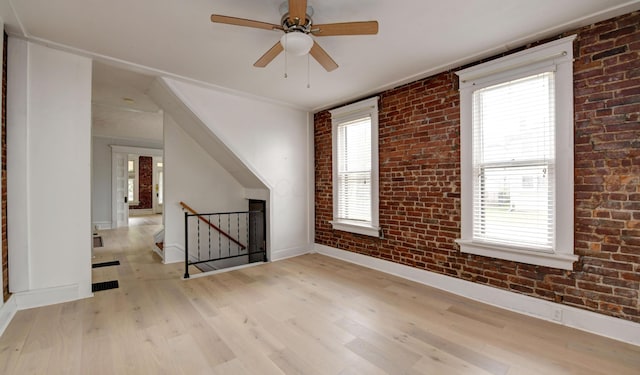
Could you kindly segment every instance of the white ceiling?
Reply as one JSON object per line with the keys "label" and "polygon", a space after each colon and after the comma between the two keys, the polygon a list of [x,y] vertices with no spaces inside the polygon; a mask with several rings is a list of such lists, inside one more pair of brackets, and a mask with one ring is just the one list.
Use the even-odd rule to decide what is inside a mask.
{"label": "white ceiling", "polygon": [[98,62],[94,62],[93,66],[92,95],[92,135],[97,136],[131,139],[151,140],[162,144],[163,136],[163,114],[161,110],[147,95],[148,89],[155,78],[150,76],[115,67]]}
{"label": "white ceiling", "polygon": [[213,13],[276,23],[280,21],[279,6],[283,0],[55,0],[0,0],[0,13],[10,33],[54,45],[63,46],[103,61],[125,65],[150,74],[166,74],[284,103],[310,111],[331,106],[466,63],[574,28],[640,8],[640,0],[386,0],[308,0],[315,10],[314,23],[379,20],[379,34],[374,36],[337,36],[316,39],[341,67],[328,74],[314,60],[309,61],[311,88],[307,88],[307,57],[288,57],[288,78],[284,78],[284,54],[279,55],[267,68],[255,68],[251,65],[280,38],[280,32],[211,23],[209,17]]}

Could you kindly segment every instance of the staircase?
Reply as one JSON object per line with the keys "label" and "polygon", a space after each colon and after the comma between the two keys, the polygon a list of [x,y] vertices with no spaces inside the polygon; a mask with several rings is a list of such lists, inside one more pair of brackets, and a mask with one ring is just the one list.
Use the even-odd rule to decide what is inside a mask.
{"label": "staircase", "polygon": [[160,257],[164,259],[164,227],[154,234],[154,242],[155,246],[153,247],[153,251],[157,253]]}
{"label": "staircase", "polygon": [[[202,150],[212,158],[211,162],[196,165],[210,167],[199,172],[195,167],[184,173],[180,181],[184,182],[175,192],[189,196],[199,197],[197,205],[207,204],[207,194],[211,191],[217,191],[217,196],[210,199],[231,200],[223,205],[232,209],[241,208],[245,199],[266,200],[270,197],[269,188],[253,169],[248,167],[244,158],[239,157],[242,148],[232,150],[227,143],[228,139],[221,139],[213,128],[207,124],[208,118],[202,116],[205,112],[196,112],[187,94],[191,93],[188,86],[182,87],[178,82],[164,78],[155,80],[149,90],[149,95],[164,111],[165,131],[173,132],[177,137],[171,137],[174,154],[184,156],[185,163],[199,157]],[[165,211],[165,225],[167,229],[164,237],[155,241],[154,250],[163,256],[163,263],[192,262],[201,263],[216,269],[229,267],[227,263],[238,262],[244,257],[251,261],[262,261],[265,257],[266,251],[260,253],[250,248],[246,234],[246,230],[238,235],[236,228],[219,227],[216,215],[209,222],[221,230],[217,230],[196,215],[191,228],[183,232],[180,228],[186,223],[174,206]],[[220,179],[200,178],[199,174],[210,175],[211,169],[220,167],[229,173]],[[187,142],[194,141],[198,147],[187,150]],[[242,186],[245,194],[238,194],[239,190],[234,187],[236,183]],[[200,224],[201,243],[198,247],[197,233]],[[262,239],[259,248],[266,249],[268,243]],[[223,135],[235,137],[234,132],[221,131]],[[167,195],[167,203],[179,197]],[[199,90],[193,86],[194,94],[209,94],[195,92]],[[212,246],[208,244],[211,229]],[[266,224],[261,236],[266,236]],[[289,117],[283,115],[282,119],[288,121]],[[199,183],[189,183],[192,178]],[[242,253],[256,252],[250,256]],[[245,150],[252,155],[254,150]],[[221,233],[229,233],[229,238]],[[232,244],[229,252],[229,240]],[[213,187],[209,190],[205,190],[209,186]],[[222,218],[223,224],[227,225]]]}
{"label": "staircase", "polygon": [[183,202],[179,202],[185,211],[185,278],[189,278],[189,266],[193,265],[204,272],[247,264],[254,262],[261,262],[266,261],[266,252],[264,244],[264,232],[261,228],[264,222],[264,211],[227,212],[202,214],[197,212]]}

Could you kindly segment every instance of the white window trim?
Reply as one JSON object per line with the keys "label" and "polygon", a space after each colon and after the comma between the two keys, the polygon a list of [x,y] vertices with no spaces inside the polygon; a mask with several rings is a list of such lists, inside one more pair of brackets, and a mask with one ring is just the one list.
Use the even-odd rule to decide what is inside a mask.
{"label": "white window trim", "polygon": [[[133,198],[128,202],[129,206],[136,206],[140,204],[139,199],[139,159],[140,155],[128,154],[128,161],[133,161],[134,165],[134,185]],[[128,180],[131,177],[128,170],[127,171]]]}
{"label": "white window trim", "polygon": [[[329,222],[332,224],[333,229],[338,230],[376,237],[380,237],[379,216],[379,179],[378,134],[378,103],[379,97],[377,96],[329,111],[332,116],[332,170],[333,192],[333,220]],[[367,115],[371,117],[371,149],[372,153],[371,160],[371,208],[372,218],[371,223],[365,223],[347,220],[338,220],[338,205],[337,186],[338,182],[337,147],[337,128],[338,124],[355,119],[359,118]]]}
{"label": "white window trim", "polygon": [[[530,264],[569,270],[573,270],[573,263],[578,260],[578,256],[574,255],[574,191],[573,184],[574,168],[573,117],[574,113],[573,90],[573,42],[576,36],[574,35],[456,72],[460,80],[461,140],[461,203],[462,209],[461,238],[456,240],[462,252]],[[499,245],[492,243],[481,242],[473,239],[473,151],[472,100],[473,92],[484,87],[533,74],[537,71],[547,69],[551,65],[556,71],[556,132],[555,229],[555,244],[552,252],[542,252],[520,247]]]}

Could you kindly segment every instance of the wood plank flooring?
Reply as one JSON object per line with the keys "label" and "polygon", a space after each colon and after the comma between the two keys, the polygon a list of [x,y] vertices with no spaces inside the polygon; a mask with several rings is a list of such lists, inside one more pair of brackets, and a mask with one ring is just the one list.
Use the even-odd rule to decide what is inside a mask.
{"label": "wood plank flooring", "polygon": [[0,340],[0,374],[422,374],[640,374],[640,348],[495,308],[395,277],[315,254],[220,274],[182,281],[182,264],[162,265],[152,249],[152,234],[160,227],[152,222],[126,229],[100,231],[105,247],[94,250],[95,263],[119,259],[121,265],[94,269],[94,282],[115,279],[121,283],[118,289],[97,292],[93,298],[18,312]]}

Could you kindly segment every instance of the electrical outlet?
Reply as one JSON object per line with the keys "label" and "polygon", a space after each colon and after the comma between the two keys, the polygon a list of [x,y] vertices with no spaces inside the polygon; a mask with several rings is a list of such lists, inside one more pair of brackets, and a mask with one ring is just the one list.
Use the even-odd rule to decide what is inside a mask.
{"label": "electrical outlet", "polygon": [[558,308],[554,308],[553,313],[552,319],[555,321],[560,322],[562,321],[562,309]]}

